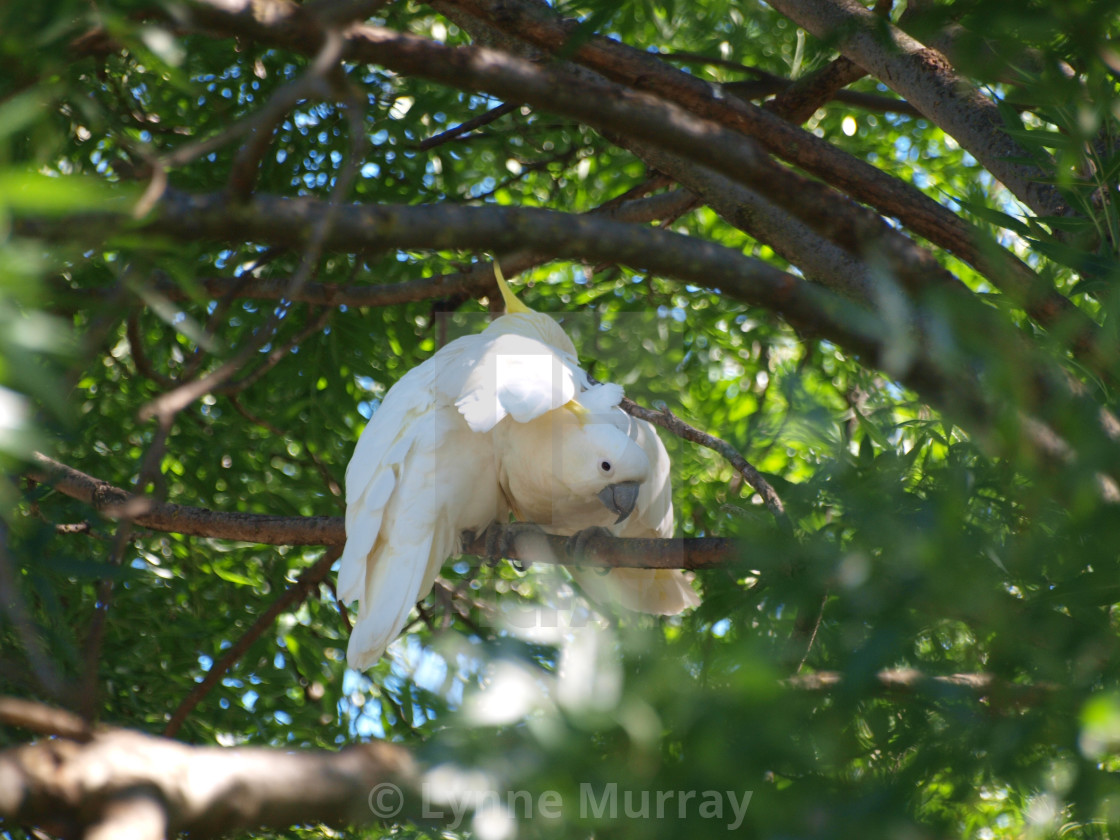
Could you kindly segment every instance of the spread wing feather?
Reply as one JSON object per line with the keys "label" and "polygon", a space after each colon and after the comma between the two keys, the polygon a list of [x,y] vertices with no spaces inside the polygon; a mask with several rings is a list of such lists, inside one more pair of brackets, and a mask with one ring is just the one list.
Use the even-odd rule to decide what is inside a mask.
{"label": "spread wing feather", "polygon": [[499,509],[496,478],[487,479],[487,470],[493,472],[493,456],[486,438],[474,434],[436,386],[437,378],[448,371],[467,371],[458,360],[475,352],[480,336],[467,336],[446,346],[430,359],[408,372],[386,395],[360,437],[346,472],[346,542],[341,559],[338,580],[340,600],[359,600],[358,614],[348,647],[348,663],[359,669],[373,664],[403,628],[413,605],[427,594],[444,560],[453,553],[462,529],[481,528],[493,520]]}
{"label": "spread wing feather", "polygon": [[[368,478],[369,490],[358,499],[378,501],[384,498],[384,487],[392,486],[379,512],[370,506],[355,506],[357,517],[352,523],[348,514],[348,537],[339,574],[340,598],[359,600],[359,610],[346,655],[351,666],[362,669],[374,663],[401,632],[415,603],[428,593],[445,560],[455,552],[462,530],[485,528],[501,510],[493,453],[488,438],[472,433],[454,407],[432,403],[421,412],[407,416],[407,426],[397,432],[401,438],[388,448],[396,457],[384,459]],[[378,529],[363,520],[367,514]]]}
{"label": "spread wing feather", "polygon": [[571,358],[538,339],[502,330],[524,326],[525,319],[497,319],[485,333],[458,338],[404,376],[389,391],[361,435],[346,472],[346,540],[338,576],[339,598],[360,603],[348,648],[348,663],[359,669],[373,664],[401,631],[414,604],[428,593],[444,561],[454,553],[462,530],[479,530],[507,512],[497,480],[492,440],[486,433],[505,416],[529,419],[568,402],[587,380]]}
{"label": "spread wing feather", "polygon": [[525,423],[572,400],[587,385],[586,374],[571,360],[560,354],[551,346],[535,338],[513,333],[489,335],[485,333],[478,337],[484,339],[469,355],[462,356],[454,366],[442,369],[436,386],[443,394],[454,397],[454,402],[473,431],[490,432],[505,416],[512,416],[516,422]]}

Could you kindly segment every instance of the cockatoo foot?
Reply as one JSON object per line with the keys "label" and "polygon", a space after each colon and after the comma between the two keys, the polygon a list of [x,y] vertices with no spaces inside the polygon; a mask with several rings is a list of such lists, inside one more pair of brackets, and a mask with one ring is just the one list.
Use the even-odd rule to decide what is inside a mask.
{"label": "cockatoo foot", "polygon": [[[568,538],[566,542],[566,550],[570,558],[575,559],[586,557],[590,544],[602,538],[613,538],[613,534],[606,528],[601,526],[593,526],[582,530]],[[603,574],[609,573],[609,569],[604,568],[599,570]]]}
{"label": "cockatoo foot", "polygon": [[[489,558],[488,562],[492,564],[497,563],[499,558],[506,557],[510,554],[516,553],[517,541],[521,538],[527,536],[541,537],[546,536],[544,530],[538,525],[533,523],[516,522],[507,524],[492,523],[483,534]],[[522,556],[511,561],[518,570],[524,572],[530,568],[531,562],[522,550]]]}

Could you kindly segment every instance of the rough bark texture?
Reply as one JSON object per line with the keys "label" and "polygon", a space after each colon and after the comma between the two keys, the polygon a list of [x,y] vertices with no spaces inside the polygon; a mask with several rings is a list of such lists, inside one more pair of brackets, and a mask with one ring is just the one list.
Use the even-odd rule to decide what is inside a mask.
{"label": "rough bark texture", "polygon": [[415,774],[410,754],[400,746],[379,742],[355,745],[338,752],[294,752],[271,749],[196,747],[127,730],[99,730],[85,743],[63,738],[32,743],[0,752],[0,818],[40,827],[57,836],[157,839],[188,831],[192,837],[213,837],[238,831],[316,822],[336,826],[374,821],[368,802],[370,791],[381,783],[412,784]]}
{"label": "rough bark texture", "polygon": [[879,18],[855,0],[768,0],[770,5],[822,40],[836,43],[845,55],[891,88],[958,141],[1035,213],[1041,216],[1069,215],[1070,210],[1056,188],[1048,182],[1046,170],[1024,163],[1033,156],[1007,133],[1005,122],[996,104],[961,78],[944,56]]}
{"label": "rough bark texture", "polygon": [[[59,491],[89,504],[108,517],[128,521],[149,529],[187,535],[274,545],[317,545],[340,546],[346,541],[342,517],[283,517],[258,514],[228,513],[135,497],[121,489],[37,453],[33,457],[39,468],[32,475],[38,481],[49,484]],[[743,556],[744,547],[733,540],[718,538],[699,538],[666,540],[599,537],[585,541],[586,555],[572,557],[566,537],[531,534],[518,539],[512,550],[498,555],[491,552],[482,534],[464,546],[464,553],[495,559],[527,560],[565,564],[649,568],[674,568],[699,569],[725,565]]]}

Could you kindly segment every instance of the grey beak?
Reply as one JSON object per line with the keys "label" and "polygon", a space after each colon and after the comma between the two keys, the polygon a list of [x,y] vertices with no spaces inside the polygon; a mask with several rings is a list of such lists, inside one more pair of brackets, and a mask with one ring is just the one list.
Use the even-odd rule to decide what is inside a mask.
{"label": "grey beak", "polygon": [[619,514],[615,524],[623,521],[633,512],[639,493],[639,483],[634,481],[628,481],[606,486],[598,495],[599,498],[606,507],[613,512]]}

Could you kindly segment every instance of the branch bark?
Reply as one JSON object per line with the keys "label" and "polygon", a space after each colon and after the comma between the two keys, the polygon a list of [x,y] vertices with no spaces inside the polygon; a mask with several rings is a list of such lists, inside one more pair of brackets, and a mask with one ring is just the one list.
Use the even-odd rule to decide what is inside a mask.
{"label": "branch bark", "polygon": [[945,57],[878,17],[855,0],[767,0],[772,7],[820,39],[838,44],[843,54],[881,80],[961,144],[1030,209],[1040,216],[1069,216],[1072,212],[1054,185],[1054,170],[1024,163],[1034,156],[1012,138],[996,104],[960,77]]}
{"label": "branch bark", "polygon": [[[1019,260],[987,236],[910,185],[879,170],[761,108],[727,97],[708,83],[670,67],[655,56],[598,36],[586,40],[575,50],[572,58],[606,77],[656,94],[660,99],[639,96],[619,86],[604,85],[488,49],[466,47],[454,48],[373,26],[355,26],[347,31],[346,57],[468,90],[486,90],[502,98],[523,102],[582,121],[601,130],[615,130],[707,165],[765,195],[800,206],[803,192],[741,135],[752,135],[776,155],[837,186],[886,215],[897,217],[908,227],[976,268],[1039,323],[1070,344],[1080,360],[1101,377],[1111,381],[1112,349],[1101,340],[1097,324]],[[194,27],[246,37],[312,55],[324,36],[320,25],[296,5],[277,1],[250,4],[247,0],[196,0],[189,8]],[[580,24],[554,18],[547,9],[512,0],[454,0],[454,5],[544,50],[555,51],[565,47]]]}
{"label": "branch bark", "polygon": [[411,788],[417,774],[410,754],[400,746],[377,741],[351,746],[338,752],[192,746],[127,730],[111,729],[94,732],[85,743],[62,737],[0,751],[0,819],[36,826],[58,836],[130,838],[163,838],[186,832],[197,838],[215,837],[237,831],[311,823],[339,826],[375,821],[369,802],[372,789],[387,783]]}
{"label": "branch bark", "polygon": [[[143,232],[190,240],[251,241],[293,247],[328,214],[333,220],[323,246],[358,251],[369,248],[453,248],[496,251],[528,249],[553,256],[619,262],[680,281],[719,290],[736,299],[774,311],[804,335],[828,339],[870,366],[882,369],[978,437],[1001,449],[1019,445],[999,423],[1021,424],[1006,415],[1007,405],[994,401],[954,346],[935,348],[919,333],[907,337],[900,353],[899,333],[886,333],[873,313],[806,281],[724,246],[659,229],[535,208],[379,205],[330,205],[314,200],[259,196],[247,203],[233,205],[220,196],[172,194],[159,204],[157,217],[141,226]],[[1100,431],[1085,423],[1087,412],[1099,412],[1099,406],[1071,391],[1041,352],[1032,353],[1021,383],[1034,400],[1025,404],[1060,435],[1081,442]],[[21,232],[72,240],[74,227],[105,232],[129,223],[120,213],[106,212],[63,218],[16,221]],[[1120,463],[1107,462],[1101,468],[1112,476],[1120,475]],[[1054,454],[1042,449],[1039,454],[1049,460]]]}
{"label": "branch bark", "polygon": [[[660,229],[535,208],[389,205],[328,205],[316,200],[258,196],[248,203],[232,204],[219,195],[188,195],[171,192],[158,207],[156,217],[142,226],[141,231],[185,240],[248,241],[286,246],[300,242],[323,215],[334,215],[324,247],[355,251],[383,248],[458,249],[497,251],[531,249],[554,257],[619,262],[680,281],[721,290],[745,302],[776,311],[801,330],[825,336],[875,359],[879,328],[845,318],[845,301],[822,289],[725,246]],[[22,221],[23,233],[70,239],[75,225],[106,232],[128,222],[122,215],[103,213],[57,220]]]}
{"label": "branch bark", "polygon": [[[194,746],[125,729],[87,730],[67,713],[26,701],[0,697],[0,723],[42,730],[42,722],[62,721],[59,737],[0,750],[0,820],[34,826],[55,835],[153,840],[186,832],[193,838],[211,838],[239,831],[317,823],[340,826],[433,817],[416,800],[422,770],[403,746],[377,741],[349,746],[337,752],[246,747],[232,748]],[[920,694],[942,699],[973,698],[998,713],[1043,703],[1059,690],[1058,686],[1010,683],[980,672],[933,676],[910,668],[879,671],[872,679],[880,694],[899,696]],[[802,691],[834,691],[846,681],[839,672],[818,672],[784,680],[786,688]]]}
{"label": "branch bark", "polygon": [[[940,695],[955,693],[970,694],[999,710],[1027,707],[1039,704],[1059,690],[1059,686],[1044,683],[1026,684],[1009,682],[984,673],[961,673],[945,675],[930,675],[911,667],[881,670],[873,676],[880,694],[910,695],[922,693]],[[829,691],[839,688],[845,681],[844,675],[834,671],[822,671],[794,676],[784,681],[786,686],[807,691]]]}
{"label": "branch bark", "polygon": [[[315,545],[340,546],[345,542],[344,520],[340,517],[284,517],[259,514],[220,512],[137,497],[39,453],[34,454],[33,478],[91,506],[110,518],[126,520],[153,530],[195,536],[276,545]],[[744,546],[736,541],[722,538],[648,539],[593,538],[586,541],[587,555],[575,558],[569,554],[567,537],[528,534],[519,537],[512,550],[500,555],[491,554],[481,534],[464,546],[464,553],[491,558],[608,567],[694,569],[720,567],[743,557]]]}
{"label": "branch bark", "polygon": [[[571,53],[571,59],[617,82],[647,91],[700,116],[758,140],[769,152],[805,170],[886,216],[898,218],[906,227],[974,267],[1027,312],[1031,318],[1067,342],[1085,365],[1109,380],[1114,352],[1101,338],[1097,324],[1020,260],[980,231],[909,184],[884,172],[754,104],[726,97],[716,86],[664,64],[658,57],[602,36],[583,38],[579,22],[562,20],[546,9],[521,0],[443,0],[551,54],[564,50],[575,35],[581,45]],[[822,192],[810,182],[781,185],[743,178],[744,183],[813,225],[803,212],[822,208]],[[839,216],[859,219],[865,212],[854,203]],[[684,154],[698,163],[711,166],[712,161]],[[832,209],[836,202],[828,201],[823,206]],[[724,175],[738,176],[721,168]],[[542,108],[556,110],[546,102]]]}
{"label": "branch bark", "polygon": [[140,526],[158,531],[178,533],[186,535],[276,545],[341,545],[345,538],[341,517],[287,517],[258,514],[218,512],[204,508],[184,506],[133,495],[120,488],[77,470],[40,453],[34,453],[32,459],[35,466],[29,473],[34,480],[52,486],[58,491],[88,504],[110,519],[131,521]]}

